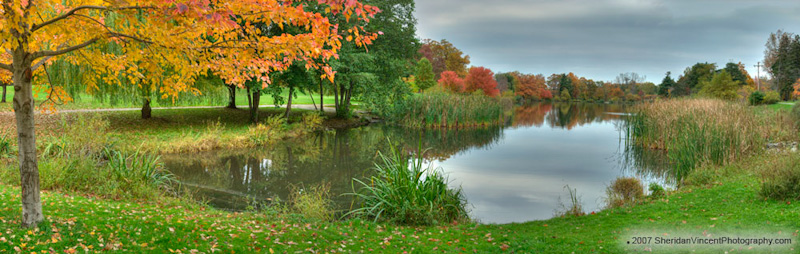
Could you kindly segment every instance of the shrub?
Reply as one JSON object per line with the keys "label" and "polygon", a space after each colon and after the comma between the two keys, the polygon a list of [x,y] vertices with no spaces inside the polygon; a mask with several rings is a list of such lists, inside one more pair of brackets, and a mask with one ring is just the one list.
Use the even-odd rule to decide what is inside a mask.
{"label": "shrub", "polygon": [[333,216],[333,205],[330,196],[330,184],[322,184],[307,188],[297,187],[293,187],[290,198],[293,210],[307,219],[326,221],[332,220]]}
{"label": "shrub", "polygon": [[360,186],[359,192],[350,194],[358,198],[361,203],[361,207],[352,211],[348,214],[370,218],[376,221],[385,221],[393,223],[411,225],[433,225],[468,220],[468,215],[465,207],[466,201],[460,187],[454,190],[448,187],[448,180],[441,169],[435,169],[431,166],[423,167],[422,163],[423,153],[420,148],[414,162],[409,168],[409,160],[399,146],[391,146],[390,158],[381,153],[379,155],[384,164],[376,164],[377,174],[369,179],[369,184],[357,179],[352,180]]}
{"label": "shrub", "polygon": [[781,100],[780,95],[778,92],[774,91],[767,91],[764,97],[763,103],[766,104],[774,104],[780,101]]}
{"label": "shrub", "polygon": [[249,127],[248,132],[248,137],[251,143],[258,146],[271,144],[274,142],[283,138],[285,134],[286,126],[284,118],[276,115],[266,119],[265,123],[259,123],[254,126]]}
{"label": "shrub", "polygon": [[606,190],[608,207],[619,207],[633,203],[641,199],[644,195],[643,187],[639,179],[631,177],[622,177],[614,180],[610,186]]}
{"label": "shrub", "polygon": [[780,161],[767,169],[762,171],[762,182],[761,189],[759,193],[762,197],[767,198],[781,200],[800,200],[800,156],[794,155],[790,155],[791,157]]}
{"label": "shrub", "polygon": [[666,192],[664,188],[660,185],[656,183],[650,183],[649,188],[651,198],[652,197],[658,198],[666,195]]}
{"label": "shrub", "polygon": [[751,106],[752,105],[759,105],[763,103],[765,95],[763,92],[759,91],[755,91],[749,95],[748,100]]}
{"label": "shrub", "polygon": [[321,114],[317,111],[306,112],[302,117],[301,122],[300,129],[303,134],[315,131],[321,129],[323,121],[324,120]]}

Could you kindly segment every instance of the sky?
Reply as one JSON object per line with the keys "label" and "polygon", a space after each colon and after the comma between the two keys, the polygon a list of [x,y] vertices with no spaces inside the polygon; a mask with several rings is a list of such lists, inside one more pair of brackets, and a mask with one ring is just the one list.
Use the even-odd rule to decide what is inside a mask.
{"label": "sky", "polygon": [[437,40],[446,39],[470,57],[471,65],[488,67],[497,73],[512,71],[546,75],[573,72],[577,75],[598,81],[613,81],[620,73],[635,72],[646,77],[647,81],[659,84],[669,70],[675,79],[688,67],[699,62],[716,63],[720,67],[731,61],[745,64],[749,73],[755,77],[757,71],[755,65],[763,59],[765,44],[769,35],[779,29],[793,33],[800,33],[800,1],[794,0],[516,0],[418,0],[416,4],[417,29],[419,37]]}

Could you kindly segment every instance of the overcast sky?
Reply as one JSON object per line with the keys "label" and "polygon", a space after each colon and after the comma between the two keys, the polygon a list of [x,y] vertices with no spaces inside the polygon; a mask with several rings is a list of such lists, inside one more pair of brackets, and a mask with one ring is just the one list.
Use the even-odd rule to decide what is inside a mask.
{"label": "overcast sky", "polygon": [[659,83],[668,70],[676,77],[687,67],[699,62],[713,62],[720,66],[732,60],[746,64],[752,76],[756,73],[755,64],[763,59],[764,45],[770,33],[782,29],[789,32],[800,33],[800,1],[796,0],[516,0],[417,0],[416,5],[417,28],[420,38],[446,39],[471,57],[472,65],[488,67],[496,72],[519,71],[525,73],[545,74],[573,72],[578,75],[600,81],[611,81],[621,72],[635,72],[647,76],[648,81]]}

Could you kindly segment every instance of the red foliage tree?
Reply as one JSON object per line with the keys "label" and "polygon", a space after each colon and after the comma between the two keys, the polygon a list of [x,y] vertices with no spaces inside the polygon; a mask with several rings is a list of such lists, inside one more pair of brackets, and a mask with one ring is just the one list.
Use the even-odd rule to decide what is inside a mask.
{"label": "red foliage tree", "polygon": [[452,71],[445,71],[441,73],[441,77],[438,81],[439,84],[447,90],[453,92],[458,93],[462,93],[465,91],[465,87],[464,80],[460,78],[456,72]]}
{"label": "red foliage tree", "polygon": [[484,94],[491,97],[495,97],[499,95],[499,91],[497,88],[497,83],[494,77],[494,73],[489,69],[482,67],[471,67],[468,72],[468,74],[465,79],[466,91],[467,93],[471,93],[478,90],[482,90]]}

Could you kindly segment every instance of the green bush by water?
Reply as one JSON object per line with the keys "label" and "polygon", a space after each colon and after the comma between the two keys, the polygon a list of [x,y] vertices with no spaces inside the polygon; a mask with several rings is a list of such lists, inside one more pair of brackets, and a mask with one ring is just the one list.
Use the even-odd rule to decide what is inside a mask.
{"label": "green bush by water", "polygon": [[360,188],[358,192],[349,194],[356,197],[361,203],[361,207],[350,212],[350,214],[380,221],[406,225],[432,225],[448,223],[455,221],[467,221],[466,200],[460,188],[454,189],[448,187],[448,179],[441,169],[435,169],[430,166],[423,168],[421,151],[419,151],[413,163],[409,168],[409,159],[400,148],[393,146],[390,156],[379,154],[383,163],[374,167],[378,173],[367,181],[352,179]]}
{"label": "green bush by water", "polygon": [[662,186],[657,183],[650,183],[649,188],[650,193],[650,197],[654,197],[656,198],[663,197],[666,195],[666,191],[665,190]]}

